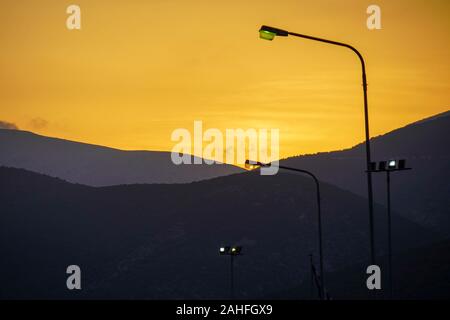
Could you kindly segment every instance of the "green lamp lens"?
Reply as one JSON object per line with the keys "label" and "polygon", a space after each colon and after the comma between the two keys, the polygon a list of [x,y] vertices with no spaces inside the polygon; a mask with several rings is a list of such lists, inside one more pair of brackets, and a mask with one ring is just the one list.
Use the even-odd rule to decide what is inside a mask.
{"label": "green lamp lens", "polygon": [[260,37],[261,39],[270,40],[270,41],[273,40],[276,34],[275,33],[263,30],[261,30],[260,33]]}

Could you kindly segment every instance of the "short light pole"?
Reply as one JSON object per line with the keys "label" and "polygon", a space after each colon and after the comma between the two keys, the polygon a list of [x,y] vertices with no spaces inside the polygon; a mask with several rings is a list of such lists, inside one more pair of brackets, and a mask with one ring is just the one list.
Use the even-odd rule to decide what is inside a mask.
{"label": "short light pole", "polygon": [[387,193],[387,205],[388,227],[388,260],[389,280],[390,294],[391,300],[393,297],[393,282],[392,259],[392,231],[391,212],[391,208],[390,173],[392,172],[410,170],[412,169],[406,167],[406,162],[403,158],[402,160],[398,160],[380,161],[377,168],[377,163],[372,162],[370,167],[370,171],[375,173],[384,172],[386,173]]}
{"label": "short light pole", "polygon": [[230,256],[230,299],[233,300],[234,298],[234,257],[240,255],[241,255],[242,247],[240,246],[226,246],[224,247],[220,247],[219,250],[219,254],[222,255],[226,255]]}
{"label": "short light pole", "polygon": [[245,164],[247,168],[251,169],[255,169],[258,167],[268,167],[273,166],[290,171],[301,173],[305,174],[309,176],[314,180],[316,188],[316,195],[318,215],[318,229],[319,247],[320,281],[321,285],[319,294],[320,294],[321,299],[325,299],[325,281],[323,261],[322,229],[321,208],[321,201],[319,180],[317,178],[314,174],[306,170],[284,166],[282,165],[276,165],[272,163],[268,164],[250,160],[246,160]]}
{"label": "short light pole", "polygon": [[276,28],[262,25],[259,31],[261,39],[272,40],[277,36],[287,37],[288,36],[292,36],[334,45],[347,48],[354,52],[358,57],[360,61],[362,70],[362,81],[364,104],[364,113],[365,135],[366,167],[368,191],[369,216],[370,256],[371,264],[375,265],[374,229],[373,200],[372,180],[370,168],[371,160],[369,125],[368,103],[367,92],[367,80],[365,67],[365,63],[363,57],[359,51],[351,45],[331,40],[316,37],[292,32]]}

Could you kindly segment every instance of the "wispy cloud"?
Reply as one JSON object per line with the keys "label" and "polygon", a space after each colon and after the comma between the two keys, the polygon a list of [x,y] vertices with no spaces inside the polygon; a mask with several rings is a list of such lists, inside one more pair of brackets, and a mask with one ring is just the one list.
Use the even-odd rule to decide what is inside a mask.
{"label": "wispy cloud", "polygon": [[48,121],[44,119],[40,118],[34,118],[29,121],[29,125],[32,129],[37,130],[42,129],[48,126]]}
{"label": "wispy cloud", "polygon": [[7,129],[14,130],[18,130],[18,127],[13,123],[8,122],[0,120],[0,129]]}

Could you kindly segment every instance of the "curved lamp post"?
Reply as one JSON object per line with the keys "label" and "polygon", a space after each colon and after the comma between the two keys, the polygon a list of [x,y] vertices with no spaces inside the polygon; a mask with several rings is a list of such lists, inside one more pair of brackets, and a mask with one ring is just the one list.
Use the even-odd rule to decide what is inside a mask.
{"label": "curved lamp post", "polygon": [[366,158],[366,167],[368,190],[369,214],[370,237],[371,263],[375,264],[374,232],[373,203],[372,178],[370,167],[371,160],[370,145],[369,124],[367,90],[367,83],[364,58],[353,46],[343,43],[296,33],[263,25],[260,29],[260,38],[267,40],[273,40],[277,36],[289,36],[289,35],[302,38],[345,47],[353,51],[358,57],[361,63],[364,101],[365,134]]}
{"label": "curved lamp post", "polygon": [[[321,283],[321,289],[320,295],[322,299],[325,299],[325,280],[323,268],[323,256],[322,233],[321,205],[320,187],[318,179],[314,174],[306,170],[294,168],[289,167],[281,165],[275,165],[276,167],[290,171],[297,172],[305,174],[309,176],[314,180],[316,188],[318,217],[318,226],[319,248],[319,259]],[[246,164],[249,168],[253,169],[259,167],[267,167],[274,166],[274,164],[268,164],[255,161],[246,160]]]}

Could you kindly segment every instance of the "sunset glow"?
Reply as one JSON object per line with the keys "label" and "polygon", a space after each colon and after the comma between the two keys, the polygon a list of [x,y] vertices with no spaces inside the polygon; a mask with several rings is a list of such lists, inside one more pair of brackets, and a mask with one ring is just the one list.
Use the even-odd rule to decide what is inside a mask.
{"label": "sunset glow", "polygon": [[258,28],[264,24],[353,44],[362,52],[367,62],[371,135],[376,136],[411,122],[447,110],[450,99],[450,71],[448,65],[450,58],[450,23],[446,16],[450,8],[449,1],[376,1],[382,11],[382,30],[368,30],[366,25],[368,1],[276,1],[208,1],[204,0],[142,1],[76,1],[81,8],[82,29],[69,31],[65,26],[67,1],[7,1],[2,2],[0,14],[0,30],[2,41],[0,53],[0,120],[14,123],[20,128],[45,135],[124,149],[171,150],[174,144],[169,137],[177,127],[192,130],[195,119],[203,121],[205,128],[217,128],[223,131],[228,128],[280,128],[280,157],[349,147],[363,140],[363,117],[360,66],[356,57],[348,50],[290,37],[264,41],[259,38]]}

